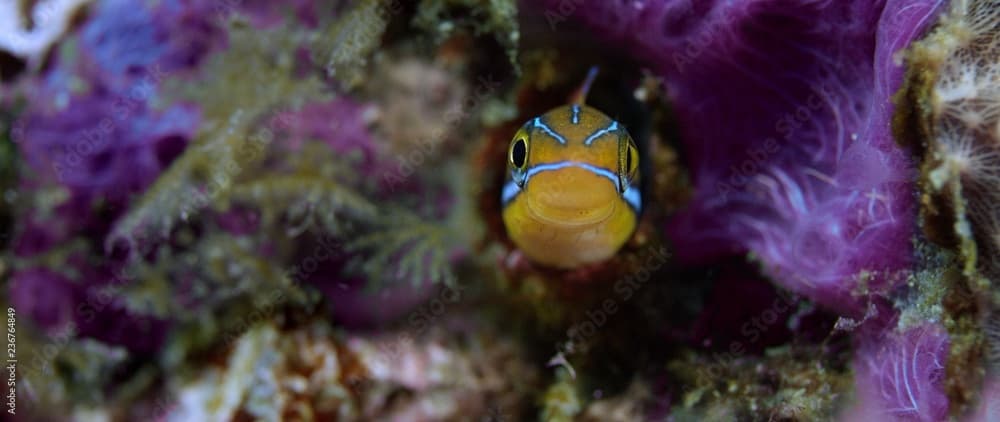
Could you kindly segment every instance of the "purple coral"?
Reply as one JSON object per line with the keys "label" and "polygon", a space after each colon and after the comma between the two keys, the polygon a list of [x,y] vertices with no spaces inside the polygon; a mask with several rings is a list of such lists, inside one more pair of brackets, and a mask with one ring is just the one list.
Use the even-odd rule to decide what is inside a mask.
{"label": "purple coral", "polygon": [[[382,325],[399,318],[432,295],[437,287],[429,280],[388,284],[377,289],[371,289],[373,281],[362,275],[348,276],[343,273],[351,260],[365,260],[365,252],[346,252],[343,239],[325,238],[306,250],[292,269],[292,278],[313,286],[325,295],[331,307],[331,313],[338,324],[350,328],[369,328]],[[385,186],[383,175],[392,171],[395,164],[376,148],[376,139],[368,128],[374,117],[374,106],[342,97],[331,101],[308,103],[297,109],[279,113],[271,119],[269,126],[277,131],[284,147],[294,150],[301,149],[304,143],[312,141],[323,143],[339,156],[346,157],[352,161],[352,165],[373,195],[388,195],[394,186]],[[407,191],[429,203],[428,208],[449,208],[451,198],[444,192],[439,192],[421,184],[416,176],[399,183],[406,183]]]}
{"label": "purple coral", "polygon": [[358,154],[359,162],[357,168],[363,170],[373,168],[376,151],[372,136],[369,132],[365,114],[371,110],[371,106],[344,97],[329,101],[306,104],[297,110],[280,113],[273,119],[272,126],[286,131],[283,143],[290,148],[297,149],[306,141],[319,140],[325,143],[338,154]]}
{"label": "purple coral", "polygon": [[[79,31],[80,55],[73,60],[57,60],[55,65],[32,85],[29,108],[19,124],[17,140],[35,173],[54,179],[71,190],[71,194],[89,199],[104,197],[118,206],[130,195],[142,191],[184,148],[195,133],[200,119],[200,112],[190,105],[173,105],[161,110],[153,109],[160,85],[165,78],[193,68],[214,48],[222,43],[221,33],[201,10],[185,0],[164,1],[155,5],[119,0],[112,0],[96,5],[93,17]],[[75,79],[84,82],[83,89],[75,87]]]}
{"label": "purple coral", "polygon": [[81,336],[98,339],[107,343],[124,346],[135,352],[150,353],[158,351],[166,337],[168,322],[136,313],[127,309],[121,299],[108,290],[128,281],[115,278],[107,268],[96,268],[85,265],[78,259],[68,265],[80,276],[81,280],[74,280],[64,274],[45,268],[30,268],[17,272],[13,277],[9,287],[10,299],[18,311],[29,317],[42,328],[51,333],[70,327]]}
{"label": "purple coral", "polygon": [[[181,152],[196,134],[201,119],[199,110],[190,104],[157,104],[160,85],[166,77],[182,74],[197,65],[208,52],[224,41],[221,32],[197,4],[184,0],[169,0],[157,3],[111,0],[95,6],[92,17],[77,32],[76,54],[58,54],[49,68],[34,80],[28,81],[29,106],[15,126],[14,137],[33,174],[23,186],[27,191],[54,181],[68,190],[68,198],[24,225],[14,243],[17,256],[27,257],[43,253],[77,235],[90,242],[101,242],[113,219],[122,214],[134,195],[142,193]],[[138,353],[157,350],[166,333],[166,322],[129,313],[118,296],[103,291],[113,279],[110,266],[117,266],[111,257],[75,257],[64,266],[72,269],[73,276],[42,268],[28,268],[15,273],[10,287],[12,303],[47,329],[73,322],[78,334],[125,346]]]}
{"label": "purple coral", "polygon": [[81,30],[82,48],[88,59],[88,65],[95,65],[109,82],[129,82],[128,76],[146,75],[155,71],[171,73],[194,67],[213,49],[222,41],[220,29],[207,13],[208,9],[199,2],[188,0],[168,0],[155,5],[127,0],[110,0],[98,4],[94,17]]}
{"label": "purple coral", "polygon": [[[910,240],[914,233],[913,168],[906,154],[894,144],[890,131],[891,96],[900,84],[902,70],[893,56],[921,33],[940,0],[815,2],[791,1],[687,2],[670,0],[635,2],[624,8],[619,2],[585,2],[573,12],[611,45],[630,48],[635,57],[662,75],[678,119],[695,189],[693,201],[667,224],[667,233],[678,245],[679,258],[689,262],[709,262],[748,251],[761,259],[768,275],[781,285],[844,314],[859,315],[864,308],[862,285],[875,291],[889,288],[898,278],[894,274],[912,262]],[[551,14],[562,2],[547,1]],[[551,24],[559,24],[558,15],[549,15]]]}
{"label": "purple coral", "polygon": [[[344,278],[339,267],[334,276],[318,274],[308,281],[313,284],[326,296],[330,303],[332,316],[338,324],[349,329],[363,329],[384,326],[407,315],[410,325],[418,324],[422,327],[435,319],[438,315],[426,310],[409,314],[419,305],[430,298],[439,287],[428,281],[422,281],[418,283],[396,283],[374,290],[369,287],[371,281],[362,277]],[[438,300],[441,307],[453,302],[447,300]]]}
{"label": "purple coral", "polygon": [[949,346],[948,336],[943,327],[928,323],[902,332],[891,332],[881,336],[870,336],[863,340],[857,352],[855,367],[856,372],[857,404],[844,415],[845,420],[884,420],[891,418],[899,420],[937,421],[946,419],[948,408],[948,400],[943,390],[945,370]]}
{"label": "purple coral", "polygon": [[64,328],[74,320],[72,313],[80,298],[75,286],[68,278],[51,270],[43,268],[30,268],[16,272],[13,276],[9,286],[9,298],[19,312],[35,321],[39,326],[47,331],[52,332]]}
{"label": "purple coral", "polygon": [[151,111],[144,103],[135,103],[130,110],[117,96],[102,92],[70,100],[65,109],[51,114],[40,110],[30,112],[25,116],[22,146],[24,155],[37,174],[45,175],[70,189],[74,193],[90,198],[101,196],[117,203],[130,195],[144,190],[173,159],[177,157],[192,137],[200,119],[197,110],[187,106],[174,106],[162,112]]}

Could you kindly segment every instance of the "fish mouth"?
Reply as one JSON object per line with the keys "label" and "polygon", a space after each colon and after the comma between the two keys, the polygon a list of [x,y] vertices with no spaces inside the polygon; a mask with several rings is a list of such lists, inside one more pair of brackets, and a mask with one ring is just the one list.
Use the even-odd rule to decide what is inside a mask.
{"label": "fish mouth", "polygon": [[617,205],[614,200],[595,206],[567,206],[554,201],[549,201],[539,198],[528,196],[526,203],[526,209],[531,217],[541,222],[555,226],[572,227],[595,225],[603,222],[610,218],[616,209]]}
{"label": "fish mouth", "polygon": [[595,209],[582,210],[574,208],[566,208],[555,211],[552,208],[541,206],[533,201],[527,201],[527,210],[532,217],[547,224],[558,226],[570,227],[585,226],[598,224],[610,218],[616,207],[615,203],[610,203],[602,207]]}

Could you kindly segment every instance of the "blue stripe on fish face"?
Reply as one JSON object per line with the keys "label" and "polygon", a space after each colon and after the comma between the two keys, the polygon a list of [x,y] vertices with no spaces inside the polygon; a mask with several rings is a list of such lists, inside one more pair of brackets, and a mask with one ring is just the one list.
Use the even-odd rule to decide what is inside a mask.
{"label": "blue stripe on fish face", "polygon": [[[529,168],[525,177],[525,186],[530,181],[531,177],[542,172],[562,169],[572,167],[581,168],[608,179],[617,190],[618,186],[618,175],[613,172],[603,168],[584,163],[569,161],[539,164]],[[637,213],[641,210],[642,204],[641,195],[638,187],[630,184],[622,194],[622,195],[627,204]],[[503,186],[501,198],[503,207],[508,205],[523,189],[512,180],[507,180]]]}
{"label": "blue stripe on fish face", "polygon": [[566,145],[567,143],[566,139],[561,135],[554,131],[546,124],[542,121],[541,117],[536,117],[532,122],[533,127],[541,129],[545,133],[553,138],[562,145]]}
{"label": "blue stripe on fish face", "polygon": [[570,161],[561,161],[559,162],[547,163],[535,165],[528,170],[525,183],[533,176],[539,173],[547,171],[557,170],[570,167],[574,167],[581,168],[603,177],[608,178],[617,189],[618,177],[615,173],[600,167],[585,163]]}
{"label": "blue stripe on fish face", "polygon": [[505,207],[520,193],[521,189],[514,180],[507,180],[504,185],[502,191],[502,206]]}
{"label": "blue stripe on fish face", "polygon": [[590,135],[584,140],[584,144],[589,146],[597,139],[607,134],[618,130],[619,126],[617,121],[612,121],[608,127],[597,130]]}
{"label": "blue stripe on fish face", "polygon": [[571,123],[575,125],[579,123],[579,120],[580,106],[576,104],[574,104],[571,108]]}

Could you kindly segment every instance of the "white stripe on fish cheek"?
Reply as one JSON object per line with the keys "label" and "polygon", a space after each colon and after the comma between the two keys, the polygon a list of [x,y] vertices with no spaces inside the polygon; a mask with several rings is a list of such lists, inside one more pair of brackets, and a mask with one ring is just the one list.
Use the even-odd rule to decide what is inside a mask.
{"label": "white stripe on fish cheek", "polygon": [[506,205],[516,197],[520,193],[521,189],[513,180],[509,180],[505,182],[502,191],[501,199],[502,201],[502,205]]}
{"label": "white stripe on fish cheek", "polygon": [[623,197],[628,204],[632,206],[632,207],[638,213],[642,208],[642,202],[641,195],[638,188],[631,184],[630,184],[623,194]]}

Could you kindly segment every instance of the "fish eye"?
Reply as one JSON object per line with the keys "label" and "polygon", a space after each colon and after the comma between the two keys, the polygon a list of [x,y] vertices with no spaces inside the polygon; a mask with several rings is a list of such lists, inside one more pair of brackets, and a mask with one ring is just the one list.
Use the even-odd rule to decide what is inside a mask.
{"label": "fish eye", "polygon": [[628,187],[638,177],[639,159],[638,150],[631,139],[628,139],[621,148],[619,179],[619,189],[623,193]]}
{"label": "fish eye", "polygon": [[628,152],[626,158],[626,168],[629,169],[630,174],[633,168],[633,157],[634,153],[632,148],[629,145]]}
{"label": "fish eye", "polygon": [[519,136],[512,144],[510,151],[510,161],[513,166],[518,169],[523,169],[526,164],[527,152],[527,142],[525,138]]}
{"label": "fish eye", "polygon": [[523,128],[516,133],[513,140],[510,145],[508,153],[508,160],[512,179],[519,187],[523,187],[526,181],[527,175],[527,164],[530,145],[526,129]]}
{"label": "fish eye", "polygon": [[630,140],[628,147],[628,152],[626,158],[626,167],[628,176],[630,181],[635,179],[638,170],[639,162],[639,156],[638,151],[634,143]]}

